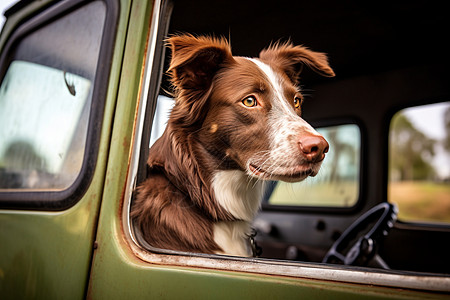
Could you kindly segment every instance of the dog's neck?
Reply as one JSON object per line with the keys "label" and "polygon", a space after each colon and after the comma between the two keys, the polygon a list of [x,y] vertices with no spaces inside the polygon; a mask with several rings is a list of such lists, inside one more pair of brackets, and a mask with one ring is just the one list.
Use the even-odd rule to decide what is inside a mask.
{"label": "dog's neck", "polygon": [[252,250],[250,242],[251,231],[251,223],[259,209],[263,191],[263,181],[251,177],[241,170],[217,170],[217,160],[205,149],[195,143],[196,139],[187,133],[176,132],[170,129],[170,123],[164,134],[154,145],[151,149],[151,154],[148,163],[149,167],[162,169],[166,176],[176,187],[189,196],[189,200],[205,213],[209,215],[214,224],[214,241],[223,250],[217,254],[228,254],[244,256],[252,256]]}
{"label": "dog's neck", "polygon": [[240,170],[231,170],[229,171],[218,171],[213,175],[212,188],[217,202],[237,219],[236,221],[226,222],[217,222],[214,226],[214,241],[224,250],[220,254],[227,254],[232,253],[233,255],[246,256],[252,256],[254,253],[250,240],[252,232],[251,223],[259,209],[263,188],[263,182],[250,177]]}
{"label": "dog's neck", "polygon": [[212,221],[242,221],[251,222],[259,209],[263,186],[263,182],[250,177],[241,170],[217,170],[214,160],[206,150],[196,145],[194,138],[187,133],[182,133],[172,130],[169,125],[164,134],[154,145],[151,149],[151,153],[148,163],[149,167],[163,169],[169,180],[182,191],[186,193],[199,208],[210,215]]}
{"label": "dog's neck", "polygon": [[263,182],[254,178],[250,177],[242,171],[238,170],[229,170],[225,171],[216,171],[212,180],[212,188],[216,201],[235,218],[242,221],[251,222],[254,218],[259,209],[263,190]]}

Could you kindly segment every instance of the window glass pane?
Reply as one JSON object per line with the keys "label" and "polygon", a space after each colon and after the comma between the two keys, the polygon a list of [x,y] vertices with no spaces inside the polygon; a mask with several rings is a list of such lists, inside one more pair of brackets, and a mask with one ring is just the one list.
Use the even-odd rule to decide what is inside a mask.
{"label": "window glass pane", "polygon": [[352,206],[357,202],[359,195],[359,183],[361,140],[359,126],[352,124],[343,125],[321,128],[316,129],[326,138],[330,146],[330,149],[317,176],[308,178],[302,182],[294,183],[278,182],[268,200],[269,204],[280,205],[309,206],[346,207]]}
{"label": "window glass pane", "polygon": [[69,187],[76,179],[83,163],[92,93],[100,47],[106,10],[103,2],[98,1],[86,5],[32,32],[22,39],[12,50],[10,63],[0,85],[0,189],[30,189],[61,190]]}
{"label": "window glass pane", "polygon": [[62,188],[73,182],[81,168],[84,148],[75,153],[71,147],[84,142],[82,138],[75,133],[88,97],[91,85],[90,81],[79,76],[33,63],[18,61],[14,61],[9,68],[0,89],[0,164],[2,171],[0,182],[0,188]]}
{"label": "window glass pane", "polygon": [[435,222],[450,222],[450,102],[441,103],[410,108],[399,111],[393,118],[391,122],[389,141],[389,169],[388,200],[399,205],[399,218],[404,221]]}

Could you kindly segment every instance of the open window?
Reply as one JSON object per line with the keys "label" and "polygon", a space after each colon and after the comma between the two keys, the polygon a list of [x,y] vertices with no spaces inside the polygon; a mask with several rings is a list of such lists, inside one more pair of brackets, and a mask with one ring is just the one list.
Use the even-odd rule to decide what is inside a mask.
{"label": "open window", "polygon": [[392,119],[389,134],[389,169],[388,200],[399,205],[399,219],[404,222],[437,223],[450,224],[450,101],[441,103],[406,108],[397,112]]}

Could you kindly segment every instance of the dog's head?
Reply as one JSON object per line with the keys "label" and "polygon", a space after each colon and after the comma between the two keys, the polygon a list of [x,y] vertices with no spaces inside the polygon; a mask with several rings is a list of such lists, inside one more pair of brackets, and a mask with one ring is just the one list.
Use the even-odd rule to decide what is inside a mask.
{"label": "dog's head", "polygon": [[[171,37],[168,41],[172,50],[172,59],[169,71],[177,96],[177,100],[172,116],[172,123],[183,128],[190,128],[191,139],[196,142],[196,151],[211,158],[216,165],[216,169],[241,169],[251,176],[263,179],[291,181],[300,181],[307,177],[316,175],[328,149],[328,144],[325,139],[301,118],[303,96],[298,84],[298,78],[303,66],[307,66],[325,76],[331,77],[335,74],[329,66],[325,55],[300,46],[294,46],[290,43],[276,44],[261,52],[259,58],[233,57],[227,40],[214,38],[183,35]],[[208,158],[206,163],[212,163]]]}

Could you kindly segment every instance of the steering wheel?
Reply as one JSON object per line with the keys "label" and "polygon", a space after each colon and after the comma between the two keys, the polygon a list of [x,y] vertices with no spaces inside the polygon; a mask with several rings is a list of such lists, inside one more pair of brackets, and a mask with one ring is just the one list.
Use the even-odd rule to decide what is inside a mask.
{"label": "steering wheel", "polygon": [[[395,205],[384,202],[375,206],[361,216],[349,227],[343,233],[332,246],[323,259],[322,263],[336,263],[350,265],[366,266],[371,261],[379,267],[389,270],[389,267],[377,253],[380,244],[387,235],[389,231],[394,225],[397,218],[398,210]],[[353,246],[351,243],[353,240]]]}

